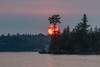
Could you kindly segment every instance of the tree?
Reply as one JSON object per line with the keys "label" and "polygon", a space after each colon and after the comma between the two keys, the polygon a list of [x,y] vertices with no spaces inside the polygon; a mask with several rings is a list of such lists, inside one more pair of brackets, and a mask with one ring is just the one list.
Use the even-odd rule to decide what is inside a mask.
{"label": "tree", "polygon": [[61,39],[61,35],[60,34],[56,36],[51,38],[50,44],[49,47],[49,52],[52,53],[60,53],[62,49]]}
{"label": "tree", "polygon": [[66,29],[65,27],[62,33],[62,49],[66,51],[66,50],[69,51],[70,47],[69,48],[70,44],[69,46],[70,36],[70,27],[68,25]]}
{"label": "tree", "polygon": [[[77,47],[82,51],[87,51],[88,49],[88,37],[87,36],[88,32],[88,28],[91,26],[86,23],[88,22],[87,17],[85,13],[82,19],[81,18],[82,22],[81,22],[76,26],[74,30],[75,30],[76,34],[77,44],[76,48]],[[80,47],[80,45],[81,45],[81,46]]]}
{"label": "tree", "polygon": [[61,23],[60,20],[61,19],[60,15],[53,15],[52,17],[48,17],[50,18],[48,19],[51,25],[52,23],[54,26],[54,34],[55,35],[51,36],[51,41],[49,47],[49,52],[53,52],[52,53],[56,52],[60,50],[59,46],[60,46],[59,42],[60,36],[60,32],[59,34],[55,34],[56,30],[55,32],[55,26],[57,23]]}

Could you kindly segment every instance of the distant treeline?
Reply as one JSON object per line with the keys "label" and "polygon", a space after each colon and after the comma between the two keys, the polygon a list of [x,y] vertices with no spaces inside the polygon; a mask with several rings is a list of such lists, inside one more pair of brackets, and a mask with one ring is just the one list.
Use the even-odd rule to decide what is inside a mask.
{"label": "distant treeline", "polygon": [[11,34],[6,35],[6,36],[2,34],[0,37],[0,50],[1,52],[14,51],[18,52],[19,51],[37,51],[43,49],[47,46],[49,45],[50,37],[42,34],[34,35],[28,34],[24,34],[20,35],[18,32],[16,35],[9,35]]}
{"label": "distant treeline", "polygon": [[54,53],[65,53],[69,54],[67,53],[74,54],[100,54],[100,28],[95,27],[94,29],[89,25],[86,23],[88,22],[86,14],[85,13],[82,19],[82,22],[78,23],[73,30],[70,30],[70,27],[68,26],[64,29],[62,33],[58,35],[52,37],[51,40],[49,50],[49,52]]}

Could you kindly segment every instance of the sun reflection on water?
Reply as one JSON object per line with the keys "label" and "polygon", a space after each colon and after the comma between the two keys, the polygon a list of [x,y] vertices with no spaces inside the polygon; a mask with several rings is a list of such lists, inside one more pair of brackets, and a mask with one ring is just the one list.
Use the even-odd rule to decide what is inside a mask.
{"label": "sun reflection on water", "polygon": [[52,59],[53,58],[49,57],[47,58],[49,67],[52,67],[53,66]]}
{"label": "sun reflection on water", "polygon": [[49,62],[48,63],[49,67],[52,67],[53,64]]}

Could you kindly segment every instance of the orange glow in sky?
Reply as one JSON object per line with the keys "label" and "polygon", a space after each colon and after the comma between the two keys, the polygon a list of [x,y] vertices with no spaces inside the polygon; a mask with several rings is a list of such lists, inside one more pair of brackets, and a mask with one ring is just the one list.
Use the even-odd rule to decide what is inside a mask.
{"label": "orange glow in sky", "polygon": [[[52,35],[56,35],[60,33],[60,29],[56,25],[54,26],[54,25],[51,25],[48,30],[48,33],[52,36]],[[55,27],[55,30],[54,30],[54,27]],[[55,31],[55,32],[54,32]]]}

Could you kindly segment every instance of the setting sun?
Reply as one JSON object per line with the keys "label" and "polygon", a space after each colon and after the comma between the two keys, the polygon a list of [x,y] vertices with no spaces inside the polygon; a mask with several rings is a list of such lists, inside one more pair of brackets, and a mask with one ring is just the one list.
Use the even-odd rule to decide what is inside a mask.
{"label": "setting sun", "polygon": [[[56,35],[60,33],[60,29],[55,25],[51,25],[48,30],[48,32],[52,37],[52,35]],[[55,27],[55,31],[54,29]]]}

